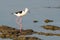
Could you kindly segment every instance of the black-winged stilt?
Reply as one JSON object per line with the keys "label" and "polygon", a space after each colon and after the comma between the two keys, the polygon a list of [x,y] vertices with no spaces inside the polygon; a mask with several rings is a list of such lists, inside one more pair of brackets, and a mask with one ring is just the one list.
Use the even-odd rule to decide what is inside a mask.
{"label": "black-winged stilt", "polygon": [[[18,19],[16,19],[16,23],[20,26],[20,31],[21,33],[22,25],[22,16],[26,15],[28,11],[28,7],[27,9],[26,7],[24,11],[18,11],[14,13],[12,13],[18,17]],[[18,23],[19,21],[20,18],[20,24]]]}

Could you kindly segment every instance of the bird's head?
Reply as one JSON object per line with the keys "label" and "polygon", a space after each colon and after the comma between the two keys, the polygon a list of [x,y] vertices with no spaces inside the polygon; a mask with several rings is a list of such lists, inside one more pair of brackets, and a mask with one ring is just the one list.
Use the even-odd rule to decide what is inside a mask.
{"label": "bird's head", "polygon": [[25,8],[25,12],[31,13],[29,12],[31,11],[27,8]]}

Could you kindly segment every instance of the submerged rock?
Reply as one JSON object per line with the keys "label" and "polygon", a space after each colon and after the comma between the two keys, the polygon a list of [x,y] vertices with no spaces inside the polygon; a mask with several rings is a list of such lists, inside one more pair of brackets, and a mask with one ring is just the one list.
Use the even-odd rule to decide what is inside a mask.
{"label": "submerged rock", "polygon": [[48,36],[60,36],[60,34],[51,33],[41,32],[35,32],[36,34]]}
{"label": "submerged rock", "polygon": [[33,22],[36,23],[39,21],[36,19],[34,19]]}
{"label": "submerged rock", "polygon": [[44,22],[46,23],[53,22],[53,20],[45,19]]}
{"label": "submerged rock", "polygon": [[34,37],[19,37],[17,38],[12,39],[14,40],[41,40],[41,39]]}
{"label": "submerged rock", "polygon": [[39,21],[35,20],[32,22],[36,23]]}
{"label": "submerged rock", "polygon": [[41,27],[45,28],[43,29],[52,30],[60,30],[60,27],[52,25],[46,25]]}
{"label": "submerged rock", "polygon": [[[37,32],[31,29],[23,30],[23,28],[21,34],[19,29],[17,29],[7,26],[3,26],[5,25],[1,26],[0,27],[0,38],[12,38],[14,40],[41,40],[41,39],[34,37],[30,36],[26,36],[29,35],[36,34],[48,36],[60,36],[60,34],[47,33],[43,32]],[[41,26],[44,28],[50,30],[60,30],[60,27],[51,25],[44,25],[46,26]]]}
{"label": "submerged rock", "polygon": [[[17,37],[21,35],[32,35],[34,32],[32,29],[22,30],[21,34],[19,29],[17,29],[7,26],[3,25],[1,26],[0,27],[0,32],[2,33],[1,36],[1,37],[5,38],[12,37],[12,38]],[[4,35],[6,36],[3,36]]]}
{"label": "submerged rock", "polygon": [[28,30],[23,30],[21,33],[21,35],[30,35],[34,33],[35,32],[31,29],[26,29]]}

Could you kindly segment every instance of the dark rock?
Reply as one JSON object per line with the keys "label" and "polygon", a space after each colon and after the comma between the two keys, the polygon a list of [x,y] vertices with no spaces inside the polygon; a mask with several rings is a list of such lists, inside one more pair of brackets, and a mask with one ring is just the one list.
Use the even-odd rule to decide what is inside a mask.
{"label": "dark rock", "polygon": [[19,37],[17,38],[13,39],[15,40],[41,40],[41,39],[34,37]]}
{"label": "dark rock", "polygon": [[44,20],[45,23],[53,22],[53,20],[45,19],[47,20]]}
{"label": "dark rock", "polygon": [[60,27],[52,25],[46,25],[41,27],[45,28],[43,29],[52,30],[60,30]]}
{"label": "dark rock", "polygon": [[33,34],[34,31],[32,29],[28,29],[23,31],[22,30],[21,35],[29,35]]}
{"label": "dark rock", "polygon": [[39,21],[35,20],[32,22],[36,23]]}

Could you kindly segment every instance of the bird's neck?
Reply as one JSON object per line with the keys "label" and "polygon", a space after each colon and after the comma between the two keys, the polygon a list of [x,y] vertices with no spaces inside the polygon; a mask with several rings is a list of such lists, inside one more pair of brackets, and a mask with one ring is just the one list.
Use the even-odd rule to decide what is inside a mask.
{"label": "bird's neck", "polygon": [[28,8],[25,8],[25,13],[29,12],[28,11]]}

